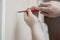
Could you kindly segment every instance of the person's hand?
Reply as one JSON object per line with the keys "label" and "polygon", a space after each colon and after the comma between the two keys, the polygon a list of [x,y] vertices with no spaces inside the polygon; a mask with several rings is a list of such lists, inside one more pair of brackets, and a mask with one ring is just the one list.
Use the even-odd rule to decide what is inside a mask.
{"label": "person's hand", "polygon": [[37,9],[41,11],[45,16],[52,17],[59,17],[60,15],[60,2],[56,1],[51,1],[49,2],[41,3]]}
{"label": "person's hand", "polygon": [[26,12],[24,14],[24,19],[27,24],[28,24],[32,31],[32,37],[33,35],[32,40],[46,40],[44,32],[43,32],[41,27],[42,27],[41,23],[38,19],[37,16],[32,13],[30,9],[28,11],[28,16]]}
{"label": "person's hand", "polygon": [[37,17],[32,13],[30,9],[28,9],[28,16],[26,12],[24,14],[24,19],[27,24],[32,27],[35,23],[39,23],[39,21]]}

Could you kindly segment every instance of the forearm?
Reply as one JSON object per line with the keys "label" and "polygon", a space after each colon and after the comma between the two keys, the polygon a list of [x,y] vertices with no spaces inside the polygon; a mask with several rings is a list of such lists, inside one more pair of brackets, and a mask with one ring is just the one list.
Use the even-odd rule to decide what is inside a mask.
{"label": "forearm", "polygon": [[39,23],[35,23],[32,28],[32,32],[33,36],[35,39],[36,40],[45,40],[45,36],[41,28],[41,24],[40,26]]}

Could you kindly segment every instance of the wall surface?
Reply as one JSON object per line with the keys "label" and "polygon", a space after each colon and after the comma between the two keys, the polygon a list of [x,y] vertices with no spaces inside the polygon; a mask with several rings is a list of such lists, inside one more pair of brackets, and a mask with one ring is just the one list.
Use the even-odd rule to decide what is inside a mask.
{"label": "wall surface", "polygon": [[25,14],[21,13],[17,13],[17,11],[24,10],[31,7],[31,6],[35,6],[36,4],[36,0],[6,0],[6,25],[5,30],[6,28],[6,32],[5,36],[6,34],[6,39],[4,40],[31,40],[32,38],[31,30],[28,26],[24,21],[24,16],[23,15]]}
{"label": "wall surface", "polygon": [[[16,13],[18,10],[22,10],[27,8],[27,5],[29,5],[29,2],[27,2],[28,0],[24,0],[22,1],[22,0],[7,0],[7,3],[6,3],[7,5],[6,5],[7,6],[6,9],[7,11],[6,12],[8,13],[6,14],[6,40],[15,40],[15,36],[18,37],[18,40],[21,40],[19,39],[19,36],[17,36],[15,34],[16,33],[16,27],[18,27],[17,29],[20,30],[20,29],[18,29],[18,28],[21,28],[19,27],[20,25],[19,26],[16,26],[17,20],[16,20],[16,16],[17,16]],[[51,40],[60,40],[60,17],[57,18],[48,18],[48,17],[45,17],[45,21],[48,24],[48,28],[49,28],[49,34],[50,34],[50,38]],[[23,31],[23,34],[25,34],[25,31],[30,30],[30,29],[26,29],[27,27],[26,28],[25,27],[21,27],[22,28],[21,30],[24,29]],[[23,36],[23,35],[21,35],[22,33],[20,34],[19,34],[21,31],[17,31],[18,32],[18,35],[21,35],[22,37],[25,37],[25,35]],[[29,34],[30,32],[28,32],[28,36],[32,34]],[[23,16],[19,14],[18,15]],[[22,39],[23,40],[23,38]],[[48,0],[47,0],[48,1]],[[26,2],[27,2],[27,3]],[[27,5],[26,5],[27,4]],[[22,7],[23,7],[23,8]],[[20,19],[19,19],[20,20]],[[21,20],[22,21],[22,20]],[[25,29],[24,28],[25,28]],[[27,35],[27,34],[26,34]],[[27,37],[27,36],[26,36]],[[28,39],[27,40],[28,40]]]}
{"label": "wall surface", "polygon": [[[32,0],[6,0],[6,25],[5,30],[6,28],[6,32],[5,36],[6,34],[6,39],[4,40],[31,40],[32,39],[31,36],[32,38],[31,33],[31,29],[26,25],[22,25],[25,24],[27,23],[24,23],[23,17],[23,13],[19,13],[21,14],[17,13],[17,11],[23,10],[29,7],[31,7],[31,6],[34,2],[32,4],[31,1]],[[31,4],[30,6],[30,2]],[[17,25],[18,23],[18,27]],[[35,4],[34,3],[34,5],[35,5]]]}
{"label": "wall surface", "polygon": [[[17,11],[21,10],[26,9],[28,6],[29,5],[29,2],[27,2],[28,0],[6,0],[7,3],[6,4],[7,7],[6,7],[6,39],[5,40],[31,40],[30,36],[31,37],[30,35],[31,35],[30,29],[26,26],[23,25],[25,23],[22,20],[23,20],[23,13],[22,14],[18,14],[20,18],[18,18],[18,19],[20,19],[18,20],[19,23],[19,25],[17,26],[17,19],[16,19],[17,18],[17,15],[16,14],[17,14]],[[19,21],[19,20],[21,20]],[[17,32],[16,32],[17,31]],[[17,36],[16,36],[17,35]]]}
{"label": "wall surface", "polygon": [[1,36],[2,26],[1,27],[2,23],[2,0],[0,0],[0,40],[1,40]]}
{"label": "wall surface", "polygon": [[6,0],[6,24],[5,29],[6,29],[5,33],[6,39],[4,40],[15,40],[15,33],[16,21],[16,0]]}

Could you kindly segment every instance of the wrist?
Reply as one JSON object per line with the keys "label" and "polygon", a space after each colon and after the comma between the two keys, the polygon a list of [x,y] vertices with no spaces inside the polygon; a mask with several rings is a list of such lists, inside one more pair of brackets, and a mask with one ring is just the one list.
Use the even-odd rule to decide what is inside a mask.
{"label": "wrist", "polygon": [[40,28],[41,27],[41,23],[37,22],[35,22],[32,26],[32,28]]}

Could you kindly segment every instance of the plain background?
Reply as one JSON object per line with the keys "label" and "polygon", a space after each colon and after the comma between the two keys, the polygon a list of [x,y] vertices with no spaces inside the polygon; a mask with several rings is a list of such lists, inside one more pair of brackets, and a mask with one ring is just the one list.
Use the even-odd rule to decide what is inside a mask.
{"label": "plain background", "polygon": [[2,0],[0,0],[0,40],[1,40],[1,33],[2,25],[1,27],[2,23]]}

